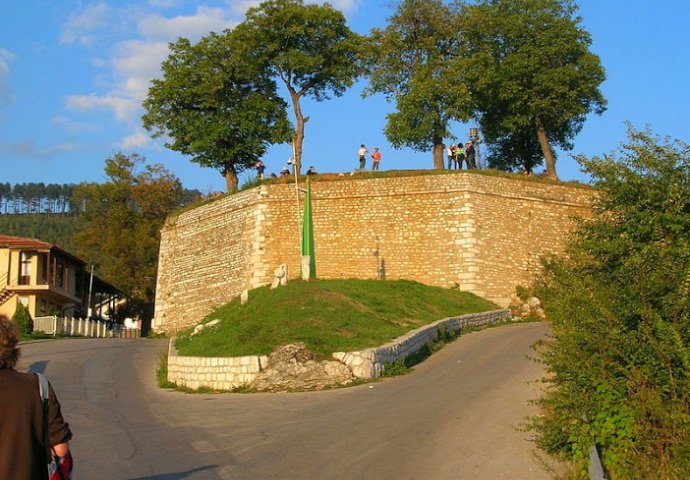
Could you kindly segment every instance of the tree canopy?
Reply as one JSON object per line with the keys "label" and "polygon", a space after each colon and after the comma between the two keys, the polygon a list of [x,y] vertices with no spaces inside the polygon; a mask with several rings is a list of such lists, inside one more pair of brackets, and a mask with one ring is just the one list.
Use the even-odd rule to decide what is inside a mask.
{"label": "tree canopy", "polygon": [[171,140],[165,145],[172,149],[193,157],[192,161],[203,166],[215,168],[225,177],[228,191],[235,191],[238,181],[238,173],[253,166],[265,152],[269,144],[283,142],[289,140],[291,129],[285,112],[286,104],[276,93],[276,85],[266,70],[259,65],[244,60],[244,47],[234,32],[229,31],[220,36],[212,32],[194,45],[182,38],[170,45],[171,53],[162,66],[163,78],[153,80],[144,104],[147,111],[143,118],[144,127],[155,132],[154,136],[167,136]]}
{"label": "tree canopy", "polygon": [[360,57],[361,37],[350,30],[342,13],[328,4],[306,4],[301,0],[270,0],[248,10],[245,21],[238,25],[234,31],[241,40],[244,49],[240,60],[253,66],[281,81],[287,89],[293,108],[296,125],[292,140],[294,153],[294,167],[298,173],[301,166],[302,148],[305,124],[310,118],[303,114],[300,101],[305,96],[320,101],[328,99],[330,95],[341,96],[361,73]]}
{"label": "tree canopy", "polygon": [[631,130],[629,142],[622,148],[620,157],[578,158],[600,192],[592,219],[582,223],[564,258],[549,261],[537,289],[550,319],[552,336],[541,353],[549,374],[550,388],[540,402],[546,415],[535,420],[540,445],[547,450],[579,461],[585,479],[588,449],[596,443],[611,479],[690,478],[690,236],[690,144],[656,139],[651,133]]}
{"label": "tree canopy", "polygon": [[[528,148],[534,151],[538,148],[546,163],[547,176],[557,178],[553,145],[569,150],[572,146],[571,141],[580,130],[589,112],[602,113],[607,105],[599,87],[606,77],[598,57],[590,51],[591,37],[579,24],[581,19],[575,16],[576,6],[571,0],[481,0],[477,4],[461,4],[460,25],[463,36],[465,54],[469,62],[467,77],[471,90],[475,111],[486,143],[499,145],[498,152],[520,152]],[[535,153],[523,152],[525,167],[535,160]],[[528,132],[532,132],[539,142],[526,141]],[[511,163],[518,163],[516,157]]]}
{"label": "tree canopy", "polygon": [[451,136],[448,123],[453,120],[468,120],[472,111],[468,86],[464,79],[465,59],[460,55],[460,32],[456,30],[456,18],[454,12],[441,0],[403,0],[398,4],[395,12],[384,29],[373,29],[370,38],[371,46],[368,60],[369,66],[369,87],[366,94],[383,93],[389,101],[396,103],[396,111],[388,115],[384,132],[387,138],[396,149],[406,146],[418,151],[432,150],[434,168],[443,168],[443,139]]}
{"label": "tree canopy", "polygon": [[74,195],[76,201],[85,207],[81,215],[84,224],[75,239],[78,255],[90,264],[95,265],[98,276],[110,282],[130,297],[134,311],[145,318],[150,318],[155,295],[160,230],[169,213],[180,206],[184,198],[184,192],[178,179],[159,164],[147,165],[145,159],[135,154],[128,156],[119,153],[106,160],[105,172],[108,180],[103,184],[85,183],[77,185]]}

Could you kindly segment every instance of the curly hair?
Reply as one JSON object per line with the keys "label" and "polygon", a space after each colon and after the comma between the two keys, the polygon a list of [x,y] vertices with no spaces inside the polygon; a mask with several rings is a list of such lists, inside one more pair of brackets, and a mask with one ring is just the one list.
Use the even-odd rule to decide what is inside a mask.
{"label": "curly hair", "polygon": [[0,315],[0,370],[13,369],[15,366],[19,357],[20,349],[16,347],[19,337],[17,326],[5,315]]}

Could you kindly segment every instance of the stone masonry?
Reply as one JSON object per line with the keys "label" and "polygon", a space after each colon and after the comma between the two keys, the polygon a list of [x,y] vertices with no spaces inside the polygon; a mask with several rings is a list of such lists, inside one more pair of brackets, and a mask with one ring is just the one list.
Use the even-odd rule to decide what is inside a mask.
{"label": "stone masonry", "polygon": [[[463,171],[442,174],[387,178],[342,177],[329,181],[325,177],[311,184],[317,278],[411,279],[426,284],[469,291],[507,307],[516,286],[528,284],[540,267],[540,257],[561,253],[575,216],[588,216],[595,191],[589,187],[541,183],[518,177],[508,178]],[[217,306],[224,304],[248,290],[272,283],[274,269],[285,262],[291,279],[299,276],[301,252],[294,183],[264,185],[220,199],[168,219],[162,231],[153,329],[170,332],[197,324]]]}
{"label": "stone masonry", "polygon": [[418,352],[429,343],[438,341],[441,330],[451,333],[456,333],[466,327],[481,327],[510,320],[511,315],[509,310],[504,309],[475,314],[471,314],[443,319],[416,329],[382,346],[355,352],[339,352],[333,353],[333,357],[337,359],[349,367],[355,377],[366,379],[380,377],[386,364],[391,364],[400,359],[404,359]]}
{"label": "stone masonry", "polygon": [[[335,352],[332,357],[345,365],[345,370],[349,369],[354,377],[368,379],[379,377],[383,372],[385,365],[407,357],[421,350],[427,343],[438,341],[440,331],[457,332],[467,327],[479,327],[506,321],[511,318],[510,311],[504,309],[474,314],[470,314],[442,319],[414,330],[382,346],[355,352]],[[201,357],[179,356],[175,347],[175,337],[169,342],[168,363],[168,381],[192,389],[205,387],[217,390],[230,390],[244,386],[250,386],[270,365],[268,356],[220,357]],[[323,378],[323,383],[328,386],[328,378]],[[276,389],[280,390],[281,385],[277,384]]]}

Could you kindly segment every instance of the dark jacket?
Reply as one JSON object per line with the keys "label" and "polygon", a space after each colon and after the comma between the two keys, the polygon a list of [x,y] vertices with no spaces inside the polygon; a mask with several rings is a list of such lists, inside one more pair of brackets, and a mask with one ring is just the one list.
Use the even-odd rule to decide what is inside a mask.
{"label": "dark jacket", "polygon": [[[37,375],[2,369],[0,373],[0,479],[25,480],[44,480],[48,478],[47,471],[46,450],[43,443],[43,414]],[[69,426],[63,419],[59,403],[51,386],[48,413],[48,435],[51,446],[70,441],[72,435]]]}

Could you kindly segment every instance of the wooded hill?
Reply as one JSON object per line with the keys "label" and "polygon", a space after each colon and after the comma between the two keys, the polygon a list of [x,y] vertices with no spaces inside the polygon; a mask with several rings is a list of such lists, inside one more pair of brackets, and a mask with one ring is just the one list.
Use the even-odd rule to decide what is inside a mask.
{"label": "wooded hill", "polygon": [[0,233],[7,235],[38,239],[56,245],[71,253],[76,252],[75,234],[82,228],[83,222],[78,215],[44,214],[0,214]]}

